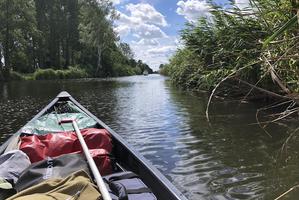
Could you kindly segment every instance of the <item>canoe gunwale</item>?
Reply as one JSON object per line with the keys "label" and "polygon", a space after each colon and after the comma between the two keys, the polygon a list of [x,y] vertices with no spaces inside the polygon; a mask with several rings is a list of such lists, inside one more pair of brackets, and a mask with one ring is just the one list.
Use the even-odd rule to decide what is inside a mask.
{"label": "canoe gunwale", "polygon": [[0,150],[0,155],[3,154],[5,150],[10,142],[14,138],[19,136],[23,127],[24,127],[31,122],[32,122],[40,117],[45,113],[52,107],[60,100],[60,96],[59,98],[58,96],[54,99],[45,107],[29,121],[14,134],[7,139],[2,145],[1,143]]}
{"label": "canoe gunwale", "polygon": [[117,141],[121,143],[124,148],[131,153],[132,156],[140,162],[143,166],[145,168],[149,169],[150,173],[163,185],[167,187],[164,189],[166,189],[170,192],[175,195],[177,200],[187,200],[187,198],[179,191],[173,185],[163,174],[144,158],[139,152],[135,151],[131,145],[129,144],[118,134],[102,121],[95,116],[84,107],[71,96],[69,99],[77,106],[82,110],[88,115],[95,120],[104,128],[110,132]]}
{"label": "canoe gunwale", "polygon": [[[90,117],[95,120],[98,124],[110,132],[114,140],[120,145],[121,145],[120,149],[122,149],[131,155],[127,155],[132,160],[137,161],[139,166],[144,169],[144,174],[140,174],[141,178],[147,179],[151,177],[156,180],[151,180],[150,187],[155,187],[156,191],[152,191],[156,194],[157,190],[158,186],[164,187],[160,189],[164,194],[161,195],[168,198],[157,198],[163,200],[188,200],[167,178],[143,156],[137,151],[135,151],[131,145],[127,143],[124,139],[107,125],[90,112],[77,101],[67,92],[63,91],[64,92],[59,93],[55,99],[54,99],[36,115],[28,122],[27,122],[25,126],[29,123],[35,120],[44,114],[55,105],[58,101],[65,101],[69,100],[81,109],[85,113]],[[3,154],[10,141],[19,136],[23,127],[18,130],[15,134],[8,138],[6,142],[3,143],[0,147],[0,155]],[[169,193],[165,194],[165,189]],[[148,184],[146,180],[144,181]],[[152,183],[158,184],[156,185]]]}

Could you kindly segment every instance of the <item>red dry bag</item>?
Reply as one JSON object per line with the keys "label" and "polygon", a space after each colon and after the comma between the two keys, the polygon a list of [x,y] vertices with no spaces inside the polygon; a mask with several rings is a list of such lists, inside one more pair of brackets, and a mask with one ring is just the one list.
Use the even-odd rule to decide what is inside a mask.
{"label": "red dry bag", "polygon": [[[55,133],[51,134],[51,133],[44,135],[25,135],[20,137],[21,142],[20,143],[20,149],[27,154],[30,159],[32,163],[40,161],[45,159],[48,157],[56,157],[61,155],[66,154],[77,152],[82,152],[83,151],[80,143],[75,132],[63,132],[59,133]],[[112,150],[112,142],[110,133],[105,129],[100,129],[90,128],[81,130],[82,135],[89,149],[104,149],[110,154]]]}

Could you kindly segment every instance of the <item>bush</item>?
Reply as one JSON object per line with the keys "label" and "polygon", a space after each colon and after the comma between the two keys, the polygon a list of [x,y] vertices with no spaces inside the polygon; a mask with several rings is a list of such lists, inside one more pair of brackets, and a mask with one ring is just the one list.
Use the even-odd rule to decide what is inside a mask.
{"label": "bush", "polygon": [[35,71],[33,76],[34,80],[49,80],[58,78],[56,76],[55,70],[51,69],[39,69]]}
{"label": "bush", "polygon": [[280,88],[273,84],[273,78],[270,72],[270,65],[275,70],[274,72],[292,91],[298,89],[299,92],[298,53],[298,41],[296,38],[298,34],[298,25],[291,28],[286,31],[274,42],[265,48],[262,42],[272,35],[274,30],[278,30],[288,21],[294,17],[292,5],[287,0],[279,1],[274,1],[267,0],[263,1],[257,1],[258,10],[253,4],[253,9],[248,11],[241,10],[232,4],[232,13],[228,13],[227,10],[212,4],[213,10],[211,13],[211,18],[202,18],[191,24],[186,24],[186,26],[181,32],[181,38],[184,46],[175,53],[170,60],[168,66],[161,69],[160,73],[169,75],[174,83],[179,86],[188,89],[198,89],[209,90],[215,87],[222,79],[230,74],[234,73],[235,77],[252,84],[258,83],[259,86],[272,91],[280,93]]}
{"label": "bush", "polygon": [[136,74],[135,70],[131,67],[127,65],[123,65],[117,64],[118,65],[114,66],[114,69],[113,67],[115,74],[114,72],[114,76],[127,76],[136,75]]}
{"label": "bush", "polygon": [[34,80],[46,80],[63,79],[71,79],[84,78],[88,77],[88,75],[85,70],[75,67],[70,67],[66,70],[62,70],[44,69],[39,69],[34,72],[33,77]]}
{"label": "bush", "polygon": [[84,78],[88,77],[88,75],[85,70],[81,69],[77,67],[69,67],[69,69],[67,70],[65,70],[65,78],[67,79],[71,79]]}
{"label": "bush", "polygon": [[135,75],[141,75],[142,73],[142,71],[137,65],[134,69],[133,67]]}
{"label": "bush", "polygon": [[65,79],[66,77],[66,70],[57,70],[55,71],[56,77],[56,79]]}
{"label": "bush", "polygon": [[167,66],[169,65],[165,66],[159,70],[159,74],[166,76],[169,76],[169,66]]}

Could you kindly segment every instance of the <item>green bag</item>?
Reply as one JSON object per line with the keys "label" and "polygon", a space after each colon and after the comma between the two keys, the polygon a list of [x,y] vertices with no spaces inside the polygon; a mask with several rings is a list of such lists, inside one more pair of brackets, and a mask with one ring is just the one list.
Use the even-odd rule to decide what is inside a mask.
{"label": "green bag", "polygon": [[35,120],[30,122],[24,127],[22,128],[21,133],[32,134],[36,134],[40,135],[50,133],[69,131],[73,131],[73,128],[71,123],[59,124],[59,122],[63,119],[69,119],[76,120],[76,121],[78,125],[79,129],[91,128],[96,127],[97,122],[89,116],[81,111],[80,109],[71,102],[67,102],[64,106],[63,104],[63,110],[55,110],[42,116]]}
{"label": "green bag", "polygon": [[69,123],[59,124],[59,121],[63,119],[71,119],[76,120],[77,123],[79,127],[79,129],[91,128],[96,126],[96,121],[82,113],[74,113],[54,114],[50,113],[43,116],[32,122],[31,122],[24,127],[23,127],[21,131],[22,133],[33,134],[38,134],[38,135],[50,133],[69,131],[73,131],[72,123]]}

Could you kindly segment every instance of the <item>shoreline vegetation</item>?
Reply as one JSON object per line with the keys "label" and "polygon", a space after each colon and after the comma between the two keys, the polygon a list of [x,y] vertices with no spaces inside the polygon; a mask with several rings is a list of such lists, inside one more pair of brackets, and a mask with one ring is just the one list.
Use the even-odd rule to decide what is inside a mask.
{"label": "shoreline vegetation", "polygon": [[[91,78],[101,78],[118,77],[127,76],[142,75],[141,70],[136,71],[131,69],[127,69],[127,71],[118,71],[114,76],[96,77],[93,76],[87,73],[84,69],[77,67],[68,67],[68,69],[59,70],[55,70],[51,68],[45,69],[38,69],[33,73],[27,73],[23,74],[18,72],[12,71],[10,71],[10,81],[14,81],[35,80],[63,80],[72,79]],[[151,72],[151,74],[155,73],[156,72]]]}
{"label": "shoreline vegetation", "polygon": [[68,79],[72,79],[87,78],[89,77],[87,73],[83,70],[79,68],[73,67],[69,67],[69,69],[63,70],[54,70],[50,68],[48,69],[39,69],[35,71],[36,72],[30,74],[26,73],[27,74],[23,74],[16,72],[12,71],[10,74],[10,80],[18,81],[19,80],[49,80]]}
{"label": "shoreline vegetation", "polygon": [[211,15],[206,18],[201,18],[197,21],[193,23],[187,23],[181,33],[182,46],[170,59],[168,64],[160,65],[160,74],[169,76],[171,80],[175,85],[188,90],[203,90],[211,92],[211,96],[230,97],[242,99],[277,99],[291,101],[286,106],[296,103],[298,98],[299,87],[298,22],[295,20],[299,6],[299,2],[286,0],[275,1],[267,0],[250,0],[250,5],[241,9],[233,3],[230,4],[229,9],[220,7],[211,2]]}
{"label": "shoreline vegetation", "polygon": [[67,0],[63,1],[59,0],[50,1],[40,0],[10,0],[8,1],[0,1],[0,81],[19,80],[65,79],[92,77],[111,77],[135,75],[141,75],[145,70],[149,73],[153,73],[151,68],[140,60],[135,60],[134,55],[129,45],[120,41],[119,37],[113,29],[114,22],[118,17],[117,13],[110,0]]}

